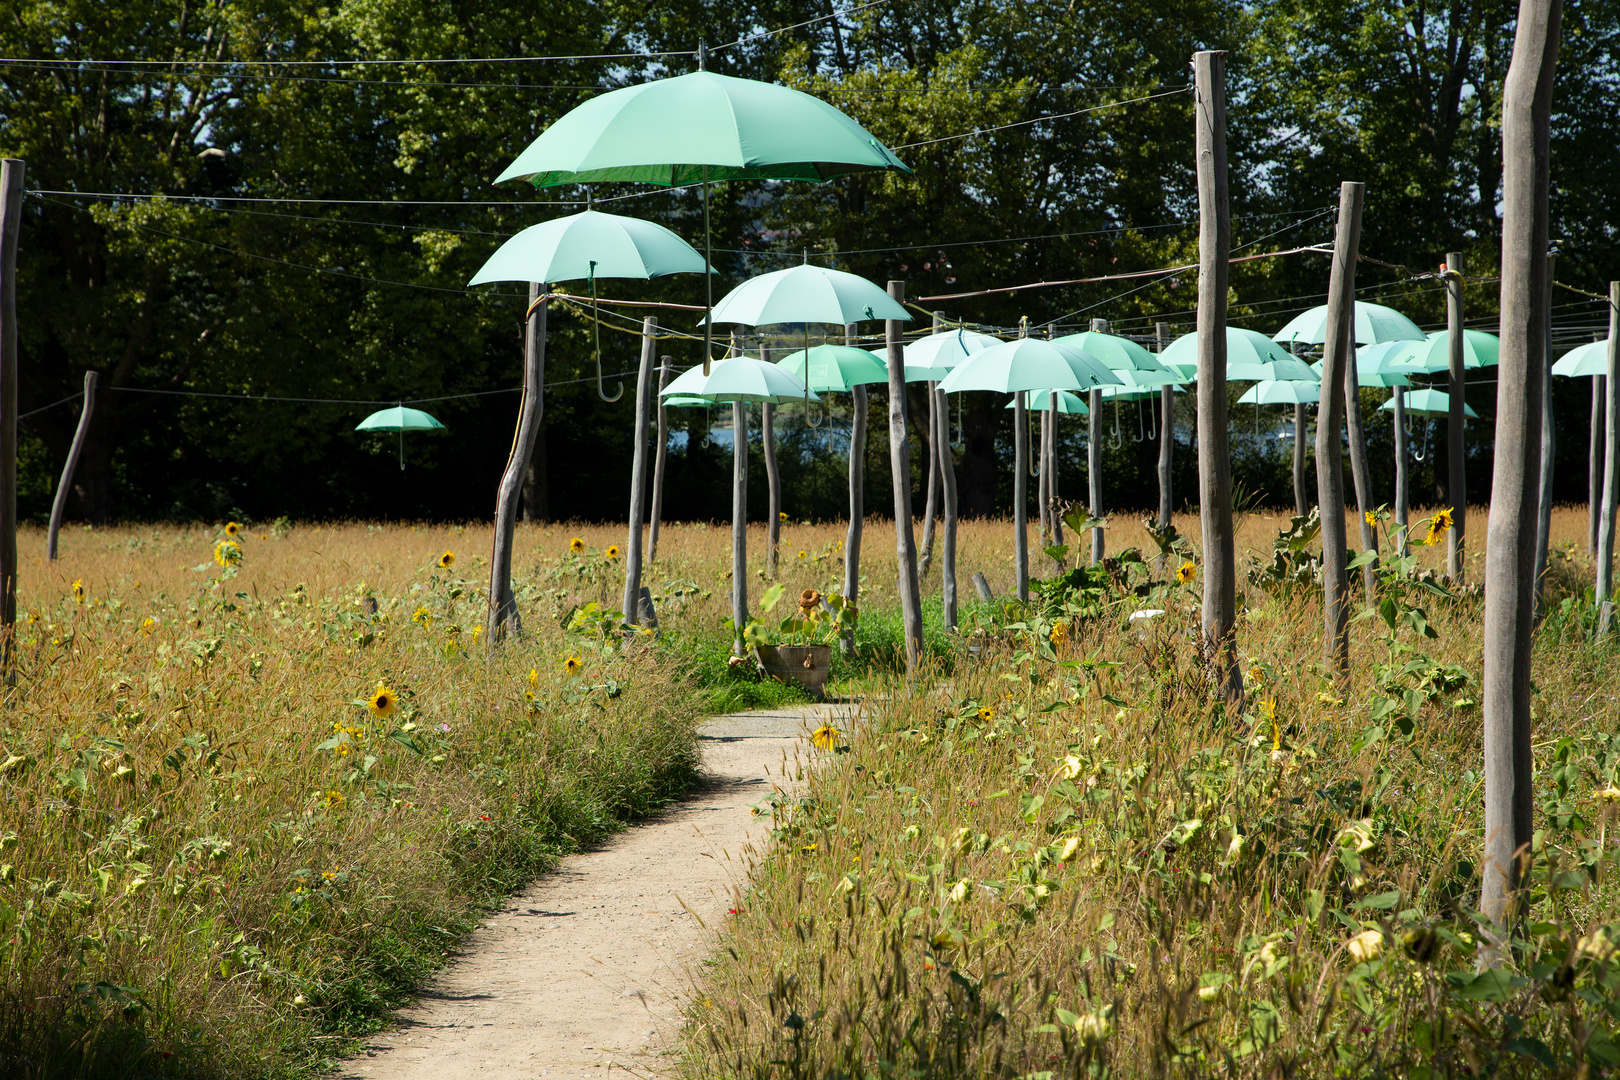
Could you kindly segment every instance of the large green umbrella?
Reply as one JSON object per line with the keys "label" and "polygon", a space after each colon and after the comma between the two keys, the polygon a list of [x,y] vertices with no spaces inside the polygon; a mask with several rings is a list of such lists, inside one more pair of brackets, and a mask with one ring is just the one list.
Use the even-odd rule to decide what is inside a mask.
{"label": "large green umbrella", "polygon": [[[1420,341],[1424,339],[1423,331],[1407,317],[1394,309],[1374,303],[1357,301],[1354,305],[1352,323],[1354,341],[1359,345],[1401,340]],[[1324,344],[1328,309],[1325,304],[1302,313],[1291,320],[1272,337],[1276,341],[1285,343],[1294,342],[1319,345]]]}
{"label": "large green umbrella", "polygon": [[819,398],[808,391],[802,382],[778,366],[753,357],[735,356],[715,362],[707,375],[700,366],[688,369],[669,383],[660,394],[660,398],[701,397],[712,402],[789,404],[799,401],[819,402]]}
{"label": "large green umbrella", "polygon": [[1286,381],[1263,381],[1255,383],[1238,400],[1239,404],[1272,405],[1318,404],[1320,400],[1320,383],[1308,381]]}
{"label": "large green umbrella", "polygon": [[1606,376],[1609,343],[1607,339],[1581,345],[1564,355],[1551,368],[1553,375],[1570,377],[1593,376]]}
{"label": "large green umbrella", "polygon": [[[1391,357],[1389,366],[1393,370],[1410,374],[1430,374],[1449,370],[1449,331],[1437,331],[1421,341],[1410,342]],[[1464,369],[1473,369],[1498,365],[1499,341],[1494,335],[1481,331],[1464,329],[1463,335]]]}
{"label": "large green umbrella", "polygon": [[1094,356],[1112,370],[1162,373],[1166,370],[1158,358],[1136,342],[1122,336],[1096,331],[1087,331],[1053,339],[1058,343],[1080,349]]}
{"label": "large green umbrella", "polygon": [[[1229,381],[1303,380],[1307,381],[1317,378],[1308,365],[1299,360],[1261,333],[1241,327],[1226,326],[1227,354],[1227,377]],[[1156,357],[1166,367],[1188,379],[1197,378],[1197,336],[1196,332],[1181,336]]]}
{"label": "large green umbrella", "polygon": [[[912,339],[904,345],[905,375],[907,383],[938,381],[970,356],[1001,343],[1001,339],[985,334],[964,329],[956,329]],[[873,349],[872,353],[886,359],[886,349]]]}
{"label": "large green umbrella", "polygon": [[[825,344],[805,350],[800,350],[776,361],[776,365],[803,382],[812,390],[820,392],[848,392],[853,386],[887,382],[888,376],[887,366],[870,351],[846,345]],[[805,377],[807,355],[809,376]]]}
{"label": "large green umbrella", "polygon": [[[1411,384],[1407,375],[1393,367],[1393,363],[1410,343],[1402,341],[1392,341],[1359,347],[1356,351],[1356,364],[1358,387],[1404,387]],[[1323,369],[1323,361],[1315,361],[1311,366],[1319,378]]]}
{"label": "large green umbrella", "polygon": [[407,431],[444,430],[446,426],[426,412],[398,405],[372,413],[356,425],[355,431],[382,432],[399,432],[399,458],[401,471],[405,468],[403,453],[403,433]]}
{"label": "large green umbrella", "polygon": [[590,210],[530,226],[508,239],[483,265],[467,284],[474,285],[497,281],[551,282],[593,278],[621,278],[646,279],[682,272],[703,273],[705,266],[704,257],[676,234],[661,225],[629,217]]}
{"label": "large green umbrella", "polygon": [[[1406,412],[1429,417],[1449,417],[1449,395],[1443,391],[1425,388],[1406,392],[1404,408]],[[1384,411],[1394,411],[1394,398],[1384,402],[1379,408]],[[1464,409],[1465,416],[1478,419],[1478,414],[1470,407],[1465,404]]]}
{"label": "large green umbrella", "polygon": [[806,264],[753,277],[739,285],[713,306],[712,322],[755,326],[788,323],[821,323],[841,326],[856,322],[878,320],[911,321],[912,315],[883,289],[859,275]]}
{"label": "large green umbrella", "polygon": [[1047,340],[1026,337],[1003,342],[974,354],[940,380],[939,389],[949,393],[971,390],[993,391],[1003,393],[1051,389],[1088,390],[1093,386],[1121,385],[1123,380],[1099,360],[1084,351]]}

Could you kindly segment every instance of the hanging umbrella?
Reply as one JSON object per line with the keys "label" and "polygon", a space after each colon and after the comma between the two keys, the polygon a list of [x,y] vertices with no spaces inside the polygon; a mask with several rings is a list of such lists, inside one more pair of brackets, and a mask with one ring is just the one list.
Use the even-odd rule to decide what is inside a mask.
{"label": "hanging umbrella", "polygon": [[[1420,341],[1424,339],[1424,332],[1407,317],[1392,308],[1372,303],[1358,301],[1354,303],[1352,325],[1354,341],[1359,345],[1401,340]],[[1302,313],[1291,320],[1273,336],[1273,340],[1285,343],[1296,341],[1307,344],[1320,345],[1324,343],[1328,309],[1325,304]]]}
{"label": "hanging umbrella", "polygon": [[955,368],[940,381],[939,388],[948,393],[970,390],[996,391],[1002,393],[1049,389],[1088,390],[1093,386],[1121,385],[1123,380],[1090,354],[1047,340],[1026,337],[1000,343],[974,354]]}
{"label": "hanging umbrella", "polygon": [[[907,383],[938,381],[970,356],[1001,343],[1001,339],[985,334],[960,328],[913,339],[904,345],[905,377]],[[873,349],[872,353],[886,360],[886,349]]]}
{"label": "hanging umbrella", "polygon": [[820,399],[808,391],[802,382],[778,366],[753,357],[735,356],[715,362],[706,376],[700,366],[688,369],[669,383],[661,393],[661,398],[699,397],[711,402],[789,404],[807,399],[818,403]]}
{"label": "hanging umbrella", "polygon": [[592,278],[620,278],[647,279],[677,273],[702,273],[706,267],[702,256],[675,233],[659,224],[628,217],[591,210],[530,226],[505,241],[468,282],[469,286],[498,281],[551,282]]}
{"label": "hanging umbrella", "polygon": [[911,321],[911,314],[877,285],[855,274],[806,264],[754,277],[742,283],[713,306],[712,322],[755,326],[789,323],[821,323],[841,326],[861,321],[884,320]]}
{"label": "hanging umbrella", "polygon": [[[1392,341],[1363,346],[1356,350],[1356,364],[1358,385],[1362,387],[1404,387],[1411,384],[1407,375],[1392,366],[1411,342]],[[1323,369],[1323,361],[1317,361],[1310,365],[1319,378]]]}
{"label": "hanging umbrella", "polygon": [[[1318,378],[1308,365],[1294,357],[1265,335],[1245,328],[1228,326],[1226,330],[1227,352],[1227,377],[1229,381],[1303,380],[1308,381]],[[1197,374],[1197,336],[1196,332],[1181,336],[1156,357],[1163,365],[1187,379],[1195,379]]]}
{"label": "hanging umbrella", "polygon": [[1318,404],[1320,400],[1320,382],[1300,381],[1262,381],[1254,384],[1238,400],[1239,404],[1272,405]]}
{"label": "hanging umbrella", "polygon": [[662,404],[666,407],[682,407],[709,408],[722,403],[713,398],[691,394],[684,394],[671,397],[662,397]]}
{"label": "hanging umbrella", "polygon": [[[1425,388],[1406,392],[1404,410],[1409,413],[1431,417],[1445,418],[1449,416],[1449,395],[1443,391]],[[1394,402],[1393,398],[1380,405],[1380,411],[1394,411]],[[1478,419],[1478,414],[1470,407],[1465,404],[1463,409],[1466,417]]]}
{"label": "hanging umbrella", "polygon": [[1551,368],[1553,375],[1571,377],[1594,376],[1606,376],[1609,343],[1607,339],[1578,346],[1562,357]]}
{"label": "hanging umbrella", "polygon": [[[1088,415],[1089,407],[1079,395],[1067,390],[1031,390],[1025,392],[1026,407],[1032,411],[1042,411],[1047,407],[1049,395],[1054,397],[1055,411],[1060,414],[1071,415]],[[1005,408],[1012,411],[1016,406],[1016,394],[1013,400],[1009,400]]]}
{"label": "hanging umbrella", "polygon": [[[853,386],[888,382],[887,366],[871,352],[847,345],[825,344],[805,350],[799,350],[777,361],[776,365],[806,384],[812,390],[820,392],[848,392]],[[805,377],[806,356],[808,356],[809,378]]]}
{"label": "hanging umbrella", "polygon": [[397,405],[394,407],[380,410],[366,417],[356,426],[355,431],[384,432],[399,432],[399,458],[401,471],[405,468],[403,453],[403,433],[407,431],[444,430],[445,426],[429,413]]}
{"label": "hanging umbrella", "polygon": [[[1427,374],[1449,371],[1449,331],[1437,331],[1422,341],[1411,342],[1392,356],[1389,366],[1393,370],[1409,374]],[[1463,330],[1463,356],[1465,369],[1474,369],[1498,365],[1499,341],[1494,335],[1475,330]]]}
{"label": "hanging umbrella", "polygon": [[1164,365],[1141,345],[1125,337],[1097,331],[1087,331],[1053,339],[1059,344],[1066,345],[1088,352],[1114,371],[1167,373]]}

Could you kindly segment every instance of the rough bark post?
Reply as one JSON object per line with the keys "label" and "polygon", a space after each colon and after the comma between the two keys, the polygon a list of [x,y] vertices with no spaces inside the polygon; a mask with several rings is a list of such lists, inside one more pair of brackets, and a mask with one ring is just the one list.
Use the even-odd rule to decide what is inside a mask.
{"label": "rough bark post", "polygon": [[1342,456],[1340,442],[1347,396],[1332,389],[1341,386],[1345,368],[1354,364],[1353,320],[1354,302],[1354,275],[1359,243],[1360,209],[1364,191],[1362,183],[1341,183],[1341,196],[1331,270],[1323,353],[1322,392],[1316,432],[1316,464],[1322,545],[1325,630],[1323,658],[1341,681],[1349,676],[1348,624],[1350,607]]}
{"label": "rough bark post", "polygon": [[633,457],[625,564],[625,581],[621,610],[625,623],[632,626],[639,625],[644,536],[643,531],[646,504],[648,430],[654,406],[653,368],[657,344],[656,332],[658,325],[656,317],[644,317],[642,347],[638,377],[633,434]]}
{"label": "rough bark post", "polygon": [[[1103,512],[1101,463],[1101,432],[1102,394],[1100,388],[1092,387],[1088,395],[1088,407],[1090,411],[1088,427],[1088,474],[1090,509],[1090,517],[1101,519]],[[1106,550],[1105,535],[1103,528],[1093,528],[1091,532],[1091,564],[1098,564],[1104,559]],[[1109,323],[1102,319],[1092,319],[1091,330],[1098,333],[1108,333]],[[1222,157],[1224,172],[1224,143]]]}
{"label": "rough bark post", "polygon": [[1548,312],[1545,282],[1549,225],[1549,127],[1561,14],[1560,0],[1520,0],[1512,60],[1502,91],[1503,195],[1500,318],[1501,339],[1493,481],[1487,527],[1483,635],[1483,697],[1485,817],[1481,909],[1488,918],[1503,925],[1517,916],[1516,895],[1532,835],[1531,677],[1536,521]]}
{"label": "rough bark post", "polygon": [[1449,372],[1448,385],[1449,405],[1447,427],[1448,472],[1447,495],[1452,505],[1453,525],[1446,535],[1448,580],[1459,585],[1464,579],[1465,566],[1466,506],[1467,502],[1464,439],[1465,414],[1464,371],[1463,279],[1461,269],[1461,253],[1453,252],[1447,255],[1445,278],[1447,294],[1447,320]]}
{"label": "rough bark post", "polygon": [[1405,421],[1404,387],[1393,387],[1393,432],[1395,448],[1395,485],[1393,514],[1396,554],[1404,558],[1408,550],[1407,530],[1409,522],[1408,506],[1409,502],[1409,457]]}
{"label": "rough bark post", "polygon": [[18,572],[17,529],[17,436],[19,352],[16,299],[16,278],[26,163],[20,159],[6,158],[0,165],[0,665],[7,686],[16,684],[15,652],[16,590]]}
{"label": "rough bark post", "polygon": [[[923,629],[911,501],[909,432],[907,427],[902,325],[899,320],[886,320],[885,325],[888,363],[890,460],[893,481],[899,599],[901,603],[906,643],[908,673],[914,675],[922,659]],[[888,283],[889,294],[899,303],[904,304],[905,282],[891,279]]]}
{"label": "rough bark post", "polygon": [[1055,543],[1052,525],[1049,459],[1049,440],[1051,428],[1051,412],[1048,405],[1053,395],[1049,392],[1037,399],[1039,403],[1039,427],[1037,442],[1035,471],[1037,480],[1037,505],[1039,520],[1039,529],[1043,547]]}
{"label": "rough bark post", "polygon": [[1027,527],[1028,443],[1029,425],[1026,395],[1020,391],[1014,395],[1015,459],[1013,522],[1015,534],[1015,569],[1017,592],[1020,601],[1028,601],[1028,584],[1029,562]]}
{"label": "rough bark post", "polygon": [[734,627],[734,655],[744,655],[742,631],[748,620],[748,587],[746,557],[748,424],[747,403],[742,401],[733,402],[734,467],[732,550],[732,600]]}
{"label": "rough bark post", "polygon": [[1538,621],[1544,613],[1545,580],[1548,567],[1556,442],[1556,436],[1551,413],[1552,382],[1551,378],[1551,328],[1550,319],[1552,284],[1555,271],[1556,255],[1549,252],[1544,283],[1545,295],[1543,302],[1549,315],[1545,325],[1545,339],[1542,351],[1542,361],[1545,368],[1541,401],[1541,432],[1538,489],[1535,582],[1535,617]]}
{"label": "rough bark post", "polygon": [[[867,442],[868,394],[865,384],[852,387],[852,411],[849,474],[849,496],[850,516],[844,551],[844,571],[843,594],[852,604],[858,600],[862,533],[864,522],[864,463]],[[854,635],[852,630],[846,630],[840,642],[841,650],[845,656],[854,656]],[[858,343],[856,324],[848,324],[846,328],[846,344],[853,347]]]}
{"label": "rough bark post", "polygon": [[941,600],[944,626],[949,631],[955,631],[958,622],[956,577],[957,484],[949,434],[949,410],[947,396],[934,382],[929,392],[936,398],[936,421],[935,438],[940,448],[943,520],[942,527]]}
{"label": "rough bark post", "polygon": [[1604,449],[1604,435],[1606,388],[1605,375],[1596,375],[1591,378],[1591,409],[1589,425],[1589,527],[1588,546],[1589,554],[1595,556],[1598,549],[1598,538],[1602,493],[1602,478],[1605,460]]}
{"label": "rough bark post", "polygon": [[[780,470],[776,455],[775,424],[775,404],[763,403],[761,409],[761,428],[762,450],[767,476],[768,507],[767,524],[767,575],[773,581],[779,576],[779,554],[782,513],[782,494]],[[759,345],[760,360],[767,363],[773,362],[769,345],[761,338]],[[805,380],[809,378],[809,363],[807,355],[803,371]]]}
{"label": "rough bark post", "polygon": [[[941,479],[940,454],[936,436],[938,425],[936,413],[937,404],[933,389],[937,384],[931,381],[925,384],[928,407],[927,430],[928,445],[925,506],[919,565],[919,574],[926,574],[932,560],[935,536],[935,518],[939,511],[940,483]],[[940,317],[935,314],[936,325]]]}
{"label": "rough bark post", "polygon": [[94,408],[98,372],[92,370],[85,372],[82,407],[80,416],[53,502],[48,531],[48,561],[54,561],[58,555],[58,535],[65,513],[67,497],[71,489],[74,474],[92,419]]}
{"label": "rough bark post", "polygon": [[[1614,590],[1612,572],[1615,548],[1616,509],[1620,494],[1620,441],[1620,281],[1611,281],[1609,289],[1609,330],[1605,384],[1604,456],[1598,548],[1596,559],[1595,599],[1602,611],[1608,610],[1601,606],[1612,600]],[[1607,633],[1609,626],[1600,623],[1600,633]]]}
{"label": "rough bark post", "polygon": [[489,649],[505,636],[508,622],[514,634],[522,634],[522,624],[511,585],[512,548],[520,486],[536,443],[544,408],[544,373],[547,321],[547,302],[542,296],[540,283],[530,283],[529,315],[525,346],[520,412],[511,453],[498,488],[485,633]]}
{"label": "rough bark post", "polygon": [[[1061,413],[1057,411],[1056,396],[1055,392],[1049,395],[1048,409],[1051,414],[1051,430],[1046,449],[1047,463],[1045,467],[1048,472],[1047,493],[1049,504],[1049,522],[1054,544],[1064,545],[1063,523],[1059,509],[1061,501],[1059,480],[1060,470],[1058,461],[1059,427]],[[1057,571],[1063,570],[1059,563]]]}
{"label": "rough bark post", "polygon": [[656,416],[657,424],[656,436],[657,440],[654,463],[647,562],[655,562],[661,522],[668,436],[666,408],[661,394],[669,380],[671,369],[669,356],[661,356],[660,360]]}
{"label": "rough bark post", "polygon": [[[1353,332],[1347,342],[1349,350],[1343,370],[1343,390],[1345,397],[1345,415],[1348,440],[1348,450],[1357,505],[1357,520],[1363,550],[1376,550],[1376,534],[1365,515],[1376,506],[1372,499],[1366,449],[1366,438],[1360,402],[1356,344]],[[1376,596],[1377,578],[1375,561],[1362,567],[1363,584],[1368,602],[1373,603]],[[1350,271],[1353,302],[1354,265]],[[1358,217],[1362,208],[1357,206]],[[1357,223],[1357,236],[1361,229]]]}
{"label": "rough bark post", "polygon": [[1225,142],[1224,51],[1201,51],[1194,54],[1196,167],[1200,220],[1197,328],[1198,338],[1197,425],[1203,568],[1202,622],[1204,662],[1219,683],[1228,706],[1241,711],[1243,700],[1243,676],[1237,661],[1235,619],[1235,560],[1228,439],[1226,323],[1230,234],[1227,164]]}
{"label": "rough bark post", "polygon": [[1301,517],[1308,515],[1309,503],[1307,493],[1305,489],[1306,453],[1304,444],[1307,425],[1306,414],[1307,406],[1303,403],[1294,403],[1293,410],[1294,444],[1293,449],[1292,475],[1295,503],[1295,515]]}
{"label": "rough bark post", "polygon": [[[1159,499],[1159,525],[1162,530],[1171,524],[1173,511],[1172,498],[1172,471],[1174,440],[1174,386],[1166,385],[1160,388],[1160,440],[1158,464]],[[1169,344],[1169,328],[1167,323],[1155,322],[1156,351],[1161,354]]]}

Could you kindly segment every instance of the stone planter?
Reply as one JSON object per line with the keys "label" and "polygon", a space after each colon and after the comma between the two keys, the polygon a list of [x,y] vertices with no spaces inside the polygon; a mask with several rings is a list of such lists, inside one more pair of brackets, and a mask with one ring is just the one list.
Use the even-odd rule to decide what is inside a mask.
{"label": "stone planter", "polygon": [[824,644],[801,646],[756,646],[755,656],[765,675],[778,681],[795,683],[805,688],[818,698],[824,698],[830,667],[832,646]]}

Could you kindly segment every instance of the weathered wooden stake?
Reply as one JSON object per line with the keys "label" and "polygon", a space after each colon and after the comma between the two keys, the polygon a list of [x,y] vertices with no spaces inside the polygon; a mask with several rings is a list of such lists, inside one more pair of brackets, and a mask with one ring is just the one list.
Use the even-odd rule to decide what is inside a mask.
{"label": "weathered wooden stake", "polygon": [[935,382],[931,384],[930,393],[936,400],[935,416],[936,427],[935,438],[940,448],[943,520],[942,529],[941,595],[944,626],[948,630],[955,630],[958,624],[956,566],[957,510],[957,485],[953,455],[951,450],[948,399]]}
{"label": "weathered wooden stake", "polygon": [[1323,559],[1324,614],[1325,620],[1324,659],[1340,680],[1349,677],[1348,623],[1350,605],[1342,458],[1340,439],[1347,397],[1341,390],[1344,370],[1355,362],[1353,324],[1355,271],[1359,242],[1360,211],[1365,185],[1347,181],[1341,184],[1341,197],[1330,277],[1327,320],[1323,350],[1322,394],[1319,406],[1316,439],[1316,462]]}
{"label": "weathered wooden stake", "polygon": [[1026,395],[1021,392],[1015,394],[1013,415],[1015,431],[1015,468],[1013,506],[1014,514],[1016,591],[1020,600],[1027,602],[1029,565],[1027,503],[1029,422]]}
{"label": "weathered wooden stake", "polygon": [[1043,547],[1056,543],[1052,527],[1052,515],[1051,474],[1049,466],[1049,446],[1051,430],[1051,411],[1049,406],[1052,395],[1048,390],[1038,401],[1039,424],[1034,470],[1037,482],[1038,533]]}
{"label": "weathered wooden stake", "polygon": [[[1343,371],[1343,386],[1348,448],[1357,507],[1357,517],[1362,550],[1376,550],[1376,534],[1365,515],[1376,506],[1372,499],[1366,449],[1366,438],[1360,401],[1357,355],[1352,323],[1352,333],[1348,343],[1349,351]],[[1376,560],[1362,567],[1364,589],[1369,604],[1375,601],[1377,581]]]}
{"label": "weathered wooden stake", "polygon": [[[1103,440],[1101,436],[1102,393],[1099,387],[1091,387],[1088,397],[1088,473],[1090,516],[1095,519],[1101,519],[1103,512],[1101,454]],[[1104,529],[1098,527],[1091,530],[1090,561],[1093,565],[1099,563],[1105,558],[1106,545]],[[1092,319],[1091,330],[1098,333],[1107,333],[1109,325],[1105,319]],[[1222,155],[1224,164],[1224,148]]]}
{"label": "weathered wooden stake", "polygon": [[99,377],[98,372],[92,370],[85,373],[82,406],[80,416],[53,502],[48,531],[48,561],[54,561],[58,556],[58,536],[77,463],[89,430],[94,410],[96,385]]}
{"label": "weathered wooden stake", "polygon": [[[1172,471],[1174,440],[1174,385],[1165,385],[1160,388],[1160,440],[1158,462],[1159,504],[1158,523],[1161,530],[1169,527],[1172,521],[1173,508],[1172,499]],[[1163,322],[1155,322],[1156,352],[1163,353],[1169,342],[1169,325]],[[1158,573],[1162,576],[1167,570],[1168,556],[1161,554],[1158,560]]]}
{"label": "weathered wooden stake", "polygon": [[1393,432],[1395,448],[1395,496],[1393,512],[1396,554],[1403,557],[1408,553],[1409,497],[1409,452],[1406,433],[1404,387],[1393,387]]}
{"label": "weathered wooden stake", "polygon": [[[773,581],[779,576],[779,554],[782,514],[782,492],[780,471],[776,455],[775,421],[775,404],[764,403],[761,410],[761,427],[762,449],[767,476],[768,499],[769,505],[767,521],[767,575]],[[761,338],[759,345],[760,359],[767,363],[773,362],[769,345]],[[809,363],[807,354],[803,372],[805,380],[809,379]]]}
{"label": "weathered wooden stake", "polygon": [[657,442],[655,454],[647,563],[655,562],[661,522],[668,435],[666,406],[661,395],[669,380],[671,372],[671,356],[660,357],[656,418],[657,422]]}
{"label": "weathered wooden stake", "polygon": [[1446,535],[1448,580],[1457,585],[1464,580],[1467,499],[1464,438],[1465,426],[1465,398],[1463,300],[1464,281],[1461,269],[1462,253],[1452,252],[1447,255],[1445,278],[1447,294],[1448,358],[1448,385],[1449,403],[1447,427],[1448,467],[1447,496],[1452,505],[1453,525]]}
{"label": "weathered wooden stake", "polygon": [[1200,222],[1197,328],[1198,338],[1197,426],[1203,567],[1202,623],[1204,660],[1219,683],[1228,706],[1237,712],[1243,705],[1243,679],[1236,652],[1236,572],[1228,443],[1226,322],[1230,236],[1228,181],[1225,141],[1224,51],[1201,51],[1194,54],[1196,166]]}
{"label": "weathered wooden stake", "polygon": [[[1605,384],[1604,457],[1598,549],[1596,557],[1596,599],[1600,605],[1613,599],[1613,569],[1617,504],[1620,499],[1620,281],[1611,281],[1609,289],[1609,330]],[[1600,625],[1600,632],[1607,633],[1608,625]]]}
{"label": "weathered wooden stake", "polygon": [[744,655],[743,630],[748,621],[748,583],[746,557],[748,434],[748,406],[745,401],[733,402],[734,467],[732,551],[732,602],[734,626],[734,655]]}
{"label": "weathered wooden stake", "polygon": [[1309,504],[1305,478],[1306,468],[1306,460],[1305,439],[1307,427],[1307,406],[1303,403],[1294,403],[1293,411],[1294,444],[1293,448],[1292,475],[1295,503],[1295,515],[1302,517],[1308,514]]}
{"label": "weathered wooden stake", "polygon": [[[867,442],[868,406],[868,392],[865,385],[855,385],[851,391],[852,410],[849,473],[849,494],[850,518],[845,542],[843,594],[851,603],[857,602],[859,590],[861,545],[864,521],[864,464]],[[840,642],[841,650],[846,656],[854,656],[854,630],[846,630]],[[846,329],[846,344],[854,348],[858,340],[856,324],[847,324]]]}
{"label": "weathered wooden stake", "polygon": [[523,369],[523,392],[513,445],[498,488],[491,565],[491,576],[485,629],[488,649],[506,636],[509,623],[513,634],[522,634],[522,625],[511,584],[512,547],[521,483],[534,449],[543,414],[547,305],[540,283],[529,283],[529,307]]}
{"label": "weathered wooden stake", "polygon": [[17,540],[17,432],[19,353],[16,299],[16,279],[25,165],[21,159],[7,158],[0,165],[0,663],[6,686],[15,685],[15,634],[18,563]]}
{"label": "weathered wooden stake", "polygon": [[657,342],[656,332],[658,325],[656,317],[644,317],[642,347],[638,377],[633,434],[633,457],[625,564],[625,581],[621,609],[625,623],[634,626],[640,623],[641,576],[643,561],[643,529],[646,504],[648,429],[655,406],[653,373]]}
{"label": "weathered wooden stake", "polygon": [[1542,362],[1545,368],[1541,401],[1541,432],[1538,489],[1535,580],[1535,616],[1538,621],[1544,613],[1545,585],[1550,548],[1550,535],[1556,443],[1556,438],[1551,411],[1552,383],[1551,371],[1552,357],[1550,312],[1552,288],[1556,265],[1556,253],[1548,253],[1544,284],[1545,296],[1543,302],[1549,314],[1545,327],[1545,340],[1542,351]]}
{"label": "weathered wooden stake", "polygon": [[[913,523],[910,483],[910,444],[907,424],[902,322],[888,319],[885,324],[888,363],[890,460],[893,485],[899,596],[901,603],[906,644],[908,673],[915,673],[923,658],[923,627]],[[888,283],[889,294],[899,303],[904,304],[905,282],[891,279]]]}
{"label": "weathered wooden stake", "polygon": [[1598,549],[1598,536],[1602,494],[1602,479],[1604,460],[1606,380],[1604,375],[1591,376],[1591,411],[1589,425],[1589,529],[1588,546],[1589,554],[1595,556]]}
{"label": "weathered wooden stake", "polygon": [[932,561],[935,535],[935,519],[938,514],[941,482],[941,467],[940,452],[936,436],[938,425],[936,412],[937,404],[933,390],[937,383],[930,381],[925,384],[928,406],[927,429],[928,451],[925,483],[926,487],[925,508],[919,560],[919,573],[925,575]]}
{"label": "weathered wooden stake", "polygon": [[1531,718],[1531,678],[1536,522],[1543,394],[1546,390],[1547,291],[1549,216],[1549,130],[1561,15],[1560,0],[1520,0],[1512,59],[1502,92],[1503,194],[1500,312],[1501,341],[1492,490],[1487,528],[1483,633],[1484,839],[1481,910],[1491,920],[1505,925],[1518,915],[1517,893],[1532,837],[1534,799]]}

